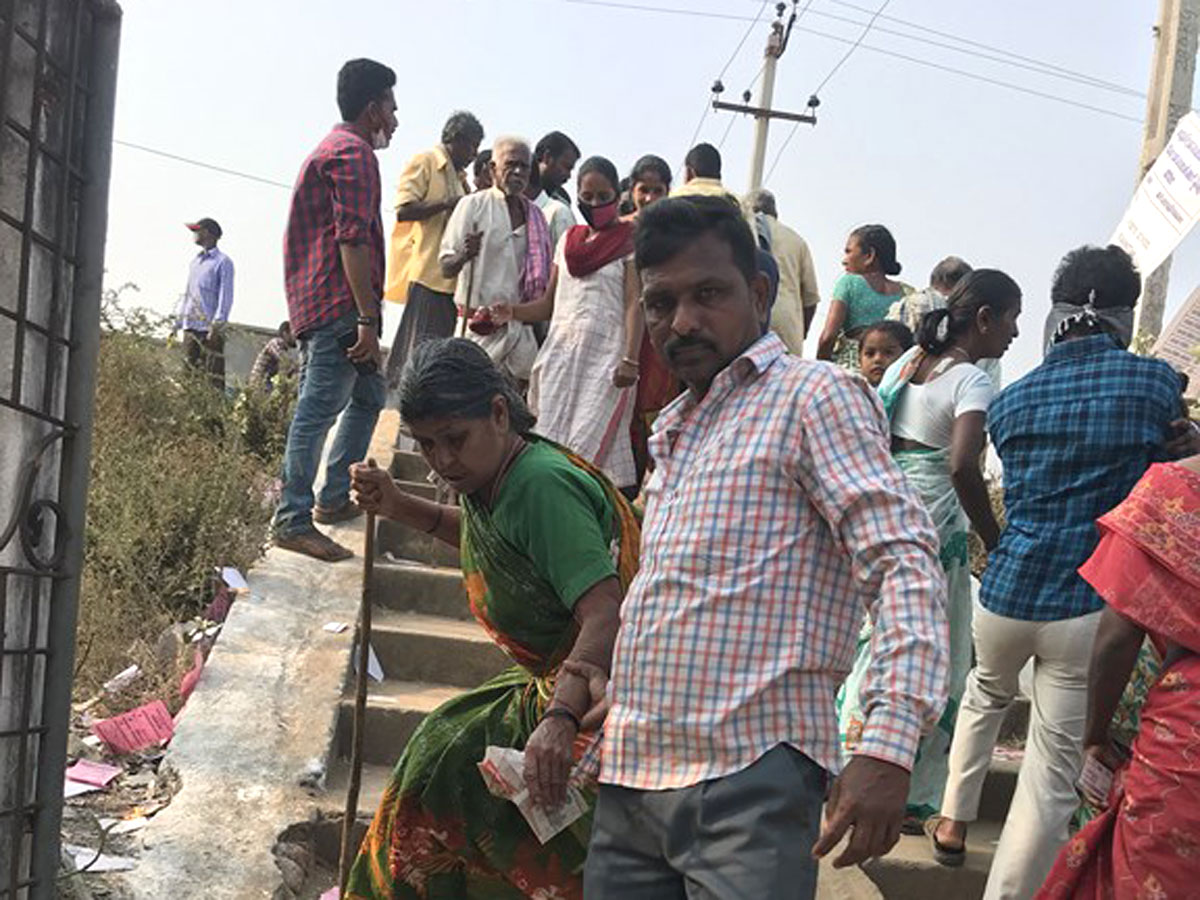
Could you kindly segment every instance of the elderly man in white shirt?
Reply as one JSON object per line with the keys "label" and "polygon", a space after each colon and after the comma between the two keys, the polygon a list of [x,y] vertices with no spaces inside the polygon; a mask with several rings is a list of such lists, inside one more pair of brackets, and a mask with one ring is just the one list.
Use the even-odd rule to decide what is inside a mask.
{"label": "elderly man in white shirt", "polygon": [[[523,194],[529,182],[532,155],[528,144],[522,139],[504,136],[496,141],[490,165],[494,182],[493,187],[465,197],[456,206],[447,223],[438,257],[445,277],[456,277],[455,303],[468,315],[497,304],[517,304],[540,298],[546,287],[553,250],[548,225],[540,209]],[[472,321],[471,334],[488,352],[497,365],[521,382],[528,379],[538,347],[530,326],[515,322],[496,327],[482,312]]]}

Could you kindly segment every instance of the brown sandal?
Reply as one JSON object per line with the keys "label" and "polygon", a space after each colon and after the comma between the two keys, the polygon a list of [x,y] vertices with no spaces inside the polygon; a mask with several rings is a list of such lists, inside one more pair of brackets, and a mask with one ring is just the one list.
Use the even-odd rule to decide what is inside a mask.
{"label": "brown sandal", "polygon": [[355,555],[350,549],[334,541],[319,531],[314,529],[293,535],[275,537],[274,542],[276,547],[306,555],[325,562],[336,562],[351,558]]}
{"label": "brown sandal", "polygon": [[941,816],[935,816],[926,820],[924,828],[925,834],[929,837],[935,861],[941,865],[952,868],[957,868],[964,865],[966,853],[965,840],[963,846],[956,848],[946,846],[940,843],[937,837],[937,828],[945,818]]}

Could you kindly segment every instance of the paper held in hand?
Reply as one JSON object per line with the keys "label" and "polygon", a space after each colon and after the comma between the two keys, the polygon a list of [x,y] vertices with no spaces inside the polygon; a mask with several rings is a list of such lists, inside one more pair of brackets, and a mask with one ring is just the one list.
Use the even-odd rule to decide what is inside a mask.
{"label": "paper held in hand", "polygon": [[493,795],[509,800],[517,806],[538,839],[543,844],[577,820],[587,811],[587,804],[580,790],[573,785],[568,785],[566,801],[556,810],[546,810],[534,803],[525,785],[523,774],[524,764],[524,753],[518,750],[493,746],[487,746],[483,761],[477,763],[486,785]]}

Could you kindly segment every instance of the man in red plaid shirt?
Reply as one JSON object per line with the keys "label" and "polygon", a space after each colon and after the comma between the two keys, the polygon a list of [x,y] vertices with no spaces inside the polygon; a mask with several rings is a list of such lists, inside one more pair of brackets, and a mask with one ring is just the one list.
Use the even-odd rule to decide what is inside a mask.
{"label": "man in red plaid shirt", "polygon": [[[314,523],[329,524],[350,519],[360,513],[349,497],[349,465],[364,458],[386,393],[380,370],[380,319],[384,269],[380,176],[375,152],[387,146],[397,126],[393,70],[372,60],[358,59],[346,63],[338,74],[337,98],[342,119],[306,159],[294,187],[284,245],[285,278],[290,324],[301,345],[301,390],[288,436],[282,497],[273,522],[275,545],[328,561],[349,558],[353,552],[316,530]],[[328,430],[345,410],[329,456],[325,484],[314,503],[313,485]]]}

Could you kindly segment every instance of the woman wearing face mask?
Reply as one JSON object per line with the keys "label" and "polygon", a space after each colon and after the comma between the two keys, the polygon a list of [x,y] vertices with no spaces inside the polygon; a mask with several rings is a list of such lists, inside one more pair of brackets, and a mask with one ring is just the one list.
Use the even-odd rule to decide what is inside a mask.
{"label": "woman wearing face mask", "polygon": [[612,162],[597,155],[582,163],[577,180],[578,208],[586,224],[570,228],[559,242],[547,289],[541,300],[526,304],[492,306],[492,318],[499,323],[551,321],[549,332],[534,364],[529,386],[529,403],[538,420],[540,434],[571,449],[598,467],[625,493],[636,493],[637,477],[630,438],[643,330],[637,277],[632,263],[633,223],[619,217],[619,178]]}

